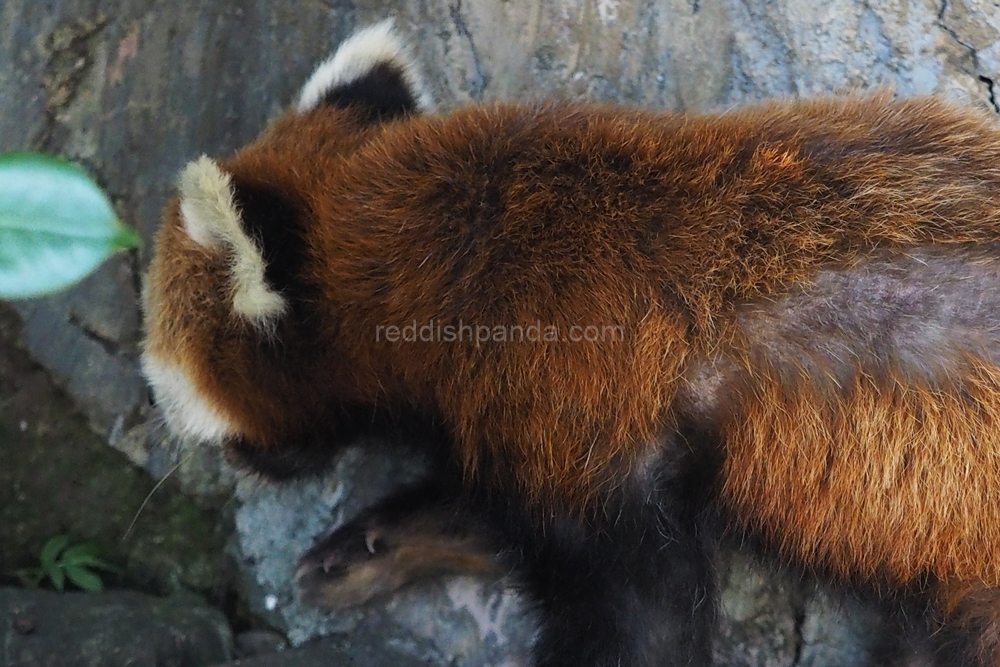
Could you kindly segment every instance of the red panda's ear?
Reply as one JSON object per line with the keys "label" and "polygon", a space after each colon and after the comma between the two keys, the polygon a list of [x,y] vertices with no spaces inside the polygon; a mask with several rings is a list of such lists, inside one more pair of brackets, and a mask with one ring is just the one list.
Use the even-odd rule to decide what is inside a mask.
{"label": "red panda's ear", "polygon": [[324,105],[361,110],[368,121],[377,122],[432,110],[433,102],[407,46],[394,29],[392,18],[355,33],[343,42],[334,55],[320,65],[302,88],[296,107],[298,111],[304,113]]}
{"label": "red panda's ear", "polygon": [[232,178],[211,159],[204,156],[186,166],[180,174],[180,210],[183,225],[191,239],[207,249],[223,251],[226,255],[231,283],[232,305],[235,313],[263,331],[271,331],[276,320],[287,310],[287,301],[267,283],[265,257],[259,244],[244,228],[241,212],[237,206]]}

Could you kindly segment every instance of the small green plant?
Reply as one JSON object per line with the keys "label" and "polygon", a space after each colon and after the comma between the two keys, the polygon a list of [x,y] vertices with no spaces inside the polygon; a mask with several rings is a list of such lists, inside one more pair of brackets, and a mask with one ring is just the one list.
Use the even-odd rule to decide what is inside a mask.
{"label": "small green plant", "polygon": [[71,544],[71,538],[66,535],[57,535],[47,541],[39,553],[39,567],[21,569],[15,572],[25,585],[36,588],[47,579],[56,590],[62,592],[65,588],[67,580],[78,588],[88,592],[97,592],[103,590],[103,583],[99,575],[93,570],[101,570],[115,573],[118,569],[99,558],[99,549],[94,545],[85,543]]}
{"label": "small green plant", "polygon": [[0,298],[27,298],[47,294],[69,286],[86,276],[115,252],[139,246],[139,237],[119,221],[110,202],[98,186],[79,167],[54,158],[28,153],[0,154]]}

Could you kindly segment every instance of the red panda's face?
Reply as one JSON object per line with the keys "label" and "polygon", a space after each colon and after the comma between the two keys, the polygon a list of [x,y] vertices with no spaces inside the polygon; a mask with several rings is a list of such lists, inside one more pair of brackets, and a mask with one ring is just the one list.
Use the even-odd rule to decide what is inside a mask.
{"label": "red panda's face", "polygon": [[143,286],[143,303],[145,334],[142,362],[143,371],[170,430],[183,437],[218,443],[237,432],[234,415],[227,411],[205,386],[204,375],[212,372],[211,358],[206,349],[215,331],[223,331],[225,313],[221,312],[220,296],[225,293],[224,261],[220,262],[188,235],[181,220],[179,202],[173,201],[167,210],[165,220],[156,237],[155,252]]}
{"label": "red panda's face", "polygon": [[[186,167],[180,177],[180,196],[167,207],[164,222],[156,236],[154,254],[143,290],[146,334],[142,358],[143,368],[168,426],[178,435],[221,445],[236,461],[277,477],[297,474],[305,463],[293,461],[296,449],[329,452],[339,417],[338,404],[350,398],[342,386],[331,380],[337,374],[318,332],[307,330],[315,311],[302,268],[308,263],[307,236],[313,218],[293,179],[260,159],[260,152],[284,162],[258,144],[220,165],[204,156]],[[266,465],[265,456],[280,456],[281,466]]]}
{"label": "red panda's face", "polygon": [[306,82],[296,106],[269,127],[260,138],[230,159],[217,162],[205,156],[187,165],[180,174],[178,198],[167,206],[143,289],[145,327],[142,366],[169,428],[180,436],[219,444],[251,455],[286,446],[286,440],[320,438],[317,424],[336,420],[343,410],[329,380],[328,350],[317,342],[316,332],[306,331],[301,310],[310,299],[302,294],[301,268],[309,261],[309,228],[317,223],[309,206],[340,159],[370,139],[386,123],[428,109],[431,100],[388,21],[351,36]]}
{"label": "red panda's face", "polygon": [[265,428],[253,418],[254,410],[280,410],[280,405],[264,406],[253,398],[261,393],[260,383],[276,372],[265,368],[266,352],[259,352],[276,335],[289,310],[289,299],[267,280],[264,254],[255,239],[246,231],[230,175],[205,156],[186,167],[181,176],[181,196],[167,207],[164,222],[156,237],[155,251],[143,289],[146,335],[142,357],[143,369],[169,427],[179,435],[205,441],[220,442],[233,437],[263,437]]}

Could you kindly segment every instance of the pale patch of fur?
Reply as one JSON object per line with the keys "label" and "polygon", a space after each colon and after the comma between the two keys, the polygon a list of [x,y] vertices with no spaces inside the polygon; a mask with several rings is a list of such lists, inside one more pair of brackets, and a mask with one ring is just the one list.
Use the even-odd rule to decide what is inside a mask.
{"label": "pale patch of fur", "polygon": [[188,165],[180,174],[181,214],[185,228],[192,240],[207,248],[213,249],[223,245],[230,251],[230,268],[233,285],[233,306],[236,313],[251,321],[264,331],[273,328],[273,320],[285,312],[287,305],[283,297],[269,288],[265,280],[265,265],[261,251],[249,236],[242,229],[239,212],[234,203],[230,176],[221,170],[215,162],[205,155]]}
{"label": "pale patch of fur", "polygon": [[953,378],[969,355],[997,365],[1000,361],[1000,292],[997,288],[1000,271],[1000,244],[973,246],[950,246],[914,248],[905,253],[878,255],[847,267],[833,267],[817,272],[811,280],[779,298],[746,304],[738,313],[739,326],[751,346],[752,356],[790,381],[797,377],[825,378],[837,385],[849,381],[860,367],[868,372],[887,366],[910,377],[936,381]]}
{"label": "pale patch of fur", "polygon": [[162,360],[146,352],[142,356],[142,366],[144,375],[152,388],[158,405],[170,430],[175,434],[205,442],[221,443],[225,438],[236,433],[230,421],[211,405],[205,397],[201,395],[184,370],[176,365]]}
{"label": "pale patch of fur", "polygon": [[325,94],[336,87],[348,84],[361,78],[379,64],[389,63],[398,67],[420,110],[429,112],[433,107],[433,100],[424,83],[418,67],[412,57],[407,46],[394,29],[393,19],[386,20],[357,32],[343,42],[334,55],[319,65],[303,87],[296,107],[299,112],[306,112],[318,107]]}

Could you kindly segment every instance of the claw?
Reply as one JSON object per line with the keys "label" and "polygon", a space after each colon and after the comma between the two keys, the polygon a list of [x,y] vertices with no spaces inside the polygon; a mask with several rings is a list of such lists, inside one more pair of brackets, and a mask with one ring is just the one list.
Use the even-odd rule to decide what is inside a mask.
{"label": "claw", "polygon": [[304,562],[300,564],[295,573],[293,579],[297,584],[312,573],[315,569],[314,565],[308,562]]}
{"label": "claw", "polygon": [[323,559],[322,564],[323,571],[328,574],[332,568],[340,562],[339,555],[331,552]]}
{"label": "claw", "polygon": [[375,555],[376,551],[375,546],[376,542],[381,536],[380,530],[370,529],[365,532],[365,544],[368,551],[371,555]]}

